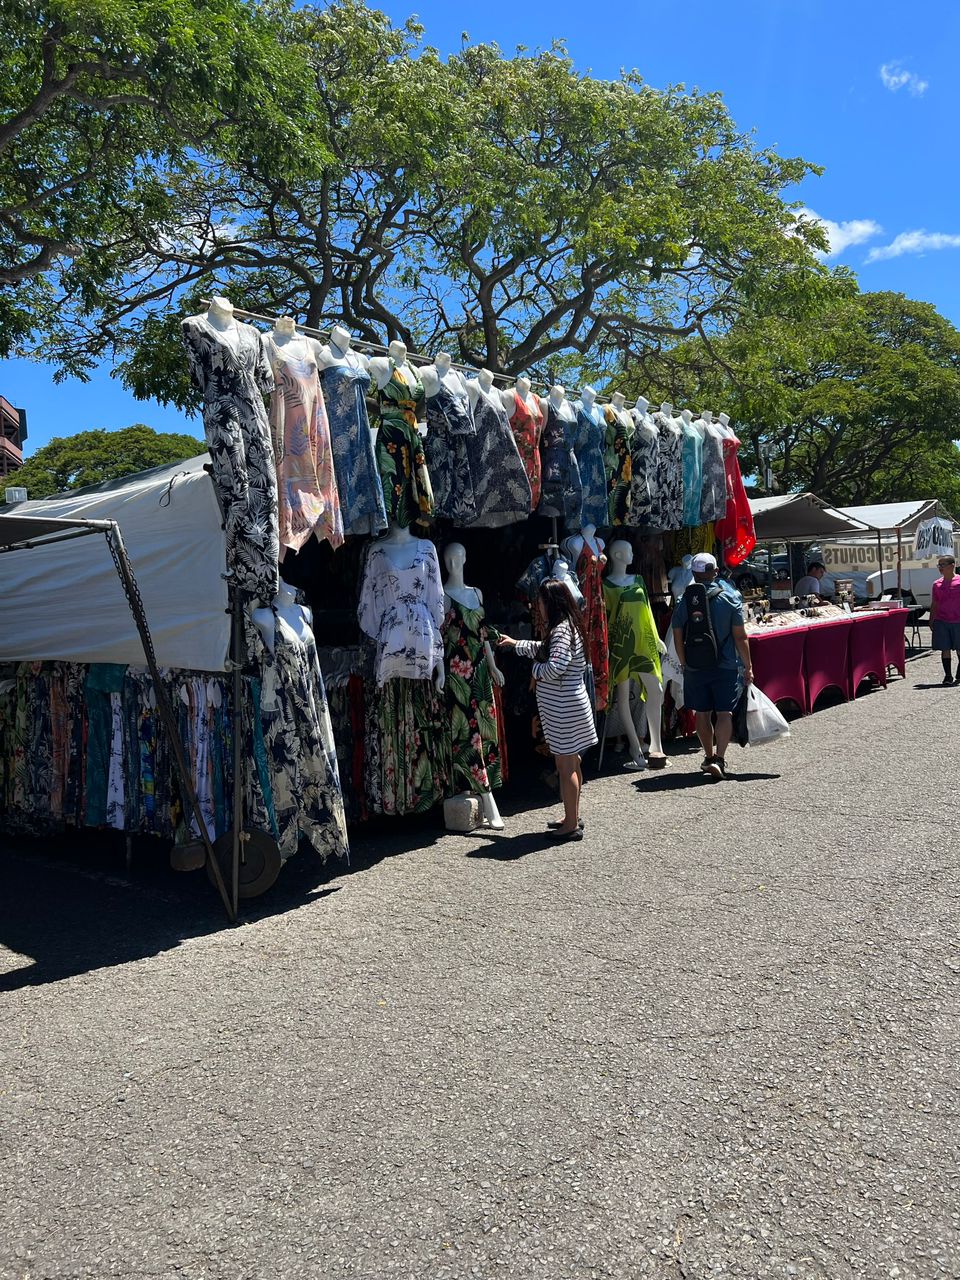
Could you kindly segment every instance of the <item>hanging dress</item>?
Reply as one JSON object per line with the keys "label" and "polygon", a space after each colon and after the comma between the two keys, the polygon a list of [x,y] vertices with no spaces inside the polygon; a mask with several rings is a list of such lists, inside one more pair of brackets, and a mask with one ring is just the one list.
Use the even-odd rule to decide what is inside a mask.
{"label": "hanging dress", "polygon": [[659,435],[654,425],[651,430],[651,420],[645,416],[638,422],[635,414],[635,429],[631,441],[631,488],[627,524],[634,528],[660,529],[659,492]]}
{"label": "hanging dress", "polygon": [[328,366],[320,370],[319,378],[325,401],[331,434],[334,466],[344,534],[348,536],[374,535],[386,529],[387,523],[382,487],[377,467],[365,398],[371,383],[371,375],[356,355],[348,352],[345,363]]}
{"label": "hanging dress", "polygon": [[204,316],[192,316],[182,323],[182,334],[192,380],[202,394],[205,437],[212,461],[212,473],[225,518],[227,561],[240,588],[266,605],[275,597],[279,584],[279,539],[277,482],[270,428],[261,392],[274,390],[273,376],[266,354],[263,336],[250,325],[236,324],[237,344],[236,350]]}
{"label": "hanging dress", "polygon": [[595,553],[585,539],[584,544],[577,559],[575,569],[584,600],[582,611],[586,633],[589,641],[590,659],[594,680],[595,704],[599,711],[606,707],[608,699],[608,627],[603,592],[602,572],[607,560],[605,555]]}
{"label": "hanging dress", "polygon": [[562,519],[566,530],[575,531],[581,527],[582,483],[573,444],[577,428],[576,415],[571,411],[569,419],[559,414],[548,399],[545,424],[541,438],[542,485],[537,514]]}
{"label": "hanging dress", "polygon": [[553,629],[549,636],[546,660],[540,660],[541,644],[535,640],[520,640],[516,642],[516,651],[520,656],[534,659],[533,674],[536,681],[536,696],[538,712],[548,748],[555,754],[580,754],[598,742],[593,715],[584,680],[586,661],[581,640],[568,621],[564,620]]}
{"label": "hanging dress", "polygon": [[659,637],[645,585],[639,576],[634,582],[622,587],[605,580],[603,590],[608,622],[609,648],[609,689],[611,703],[615,688],[626,680],[633,678],[637,680],[641,697],[645,697],[645,690],[639,675],[651,673],[662,683]]}
{"label": "hanging dress", "polygon": [[683,497],[683,432],[672,428],[670,419],[659,413],[655,417],[658,429],[659,443],[657,479],[659,494],[659,521],[661,530],[676,530],[684,525]]}
{"label": "hanging dress", "polygon": [[695,527],[701,523],[700,512],[701,505],[703,440],[697,427],[691,422],[683,422],[682,462],[683,484],[683,525],[689,527]]}
{"label": "hanging dress", "polygon": [[531,394],[527,402],[516,392],[514,392],[515,403],[513,413],[509,421],[531,489],[531,510],[535,510],[540,501],[542,476],[540,446],[544,417],[537,398]]}
{"label": "hanging dress", "polygon": [[605,435],[605,425],[600,408],[594,404],[589,411],[581,400],[575,403],[577,417],[577,432],[575,440],[575,449],[582,485],[582,504],[581,508],[582,524],[602,528],[608,523],[608,505],[607,482],[604,451]]}
{"label": "hanging dress", "polygon": [[376,448],[376,455],[388,518],[400,527],[407,528],[413,524],[428,525],[434,510],[433,493],[421,436],[417,428],[418,412],[424,398],[424,387],[414,372],[412,384],[408,383],[394,360],[389,358],[390,376],[384,387],[378,389],[379,415]]}
{"label": "hanging dress", "polygon": [[477,512],[467,438],[475,435],[474,420],[466,390],[454,390],[441,379],[436,393],[425,400],[427,429],[424,450],[434,497],[434,514],[461,526],[476,521]]}
{"label": "hanging dress", "polygon": [[378,686],[393,678],[429,680],[443,664],[443,647],[439,631],[443,621],[443,593],[436,551],[432,541],[416,540],[410,565],[396,566],[383,546],[375,544],[369,550],[362,580],[358,616],[361,630],[376,642],[376,679]]}
{"label": "hanging dress", "polygon": [[700,522],[704,524],[722,520],[726,514],[727,496],[723,446],[723,438],[717,428],[710,426],[705,429],[703,444],[703,483],[701,501]]}
{"label": "hanging dress", "polygon": [[739,566],[750,554],[757,543],[753,516],[745,489],[738,456],[741,441],[732,434],[723,438],[723,445],[728,498],[725,517],[716,523],[715,530],[716,537],[722,544],[724,562],[730,566]]}
{"label": "hanging dress", "polygon": [[472,610],[452,597],[443,624],[446,677],[445,687],[452,768],[449,783],[449,794],[467,791],[477,793],[488,792],[501,786],[500,745],[493,681],[484,647],[485,640],[495,644],[500,634],[485,622],[482,603]]}
{"label": "hanging dress", "polygon": [[313,535],[335,548],[343,543],[344,534],[334,466],[329,422],[321,389],[316,357],[307,343],[307,355],[295,355],[292,343],[280,345],[269,334],[265,339],[275,382],[270,404],[270,419],[278,484],[280,561],[288,550],[298,551]]}
{"label": "hanging dress", "polygon": [[628,415],[619,413],[612,405],[606,405],[604,409],[605,427],[605,447],[604,458],[607,481],[608,507],[608,523],[611,527],[624,525],[628,519],[632,472],[631,441],[634,433],[632,421]]}
{"label": "hanging dress", "polygon": [[473,487],[476,516],[472,526],[493,528],[523,521],[530,515],[531,493],[530,483],[505,411],[499,399],[495,402],[479,387],[473,406],[474,435],[465,438]]}

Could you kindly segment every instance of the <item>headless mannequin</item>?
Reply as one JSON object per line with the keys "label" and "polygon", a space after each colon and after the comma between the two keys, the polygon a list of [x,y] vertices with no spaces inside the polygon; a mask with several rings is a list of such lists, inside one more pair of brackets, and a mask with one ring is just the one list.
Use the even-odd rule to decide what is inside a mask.
{"label": "headless mannequin", "polygon": [[266,647],[272,654],[275,650],[276,632],[276,622],[279,617],[304,645],[314,643],[314,634],[312,628],[312,614],[310,609],[298,604],[295,591],[288,584],[281,582],[279,590],[271,605],[254,609],[251,614],[251,618],[258,630]]}
{"label": "headless mannequin", "polygon": [[346,365],[366,369],[369,364],[367,357],[351,349],[352,336],[342,325],[335,325],[331,333],[329,342],[325,345],[314,344],[319,368],[323,369],[333,366],[342,366]]}
{"label": "headless mannequin", "polygon": [[417,380],[417,374],[408,362],[406,345],[397,339],[389,343],[387,357],[375,357],[369,360],[369,370],[378,388],[383,389],[392,377],[391,359],[395,365],[397,371],[411,388]]}
{"label": "headless mannequin", "polygon": [[575,422],[575,413],[566,396],[565,389],[562,385],[556,384],[550,388],[548,396],[545,400],[541,401],[544,411],[549,407],[565,422]]}
{"label": "headless mannequin", "polygon": [[[444,551],[444,562],[447,573],[444,599],[445,613],[452,599],[469,609],[475,609],[483,603],[481,592],[476,588],[467,586],[464,581],[464,568],[466,560],[466,550],[460,543],[452,543]],[[491,791],[480,792],[480,801],[484,817],[482,825],[495,830],[504,830],[504,824]],[[497,666],[490,643],[484,640],[483,649],[493,682],[500,687],[504,686],[505,678]]]}
{"label": "headless mannequin", "polygon": [[596,535],[596,527],[591,524],[587,524],[582,527],[580,533],[572,535],[565,539],[562,545],[562,550],[568,557],[571,564],[576,565],[584,545],[588,546],[596,557],[602,557],[605,545],[604,541]]}
{"label": "headless mannequin", "polygon": [[500,397],[493,389],[494,376],[488,369],[481,369],[475,379],[468,380],[466,384],[467,393],[472,407],[475,408],[482,395],[498,409],[503,407]]}
{"label": "headless mannequin", "polygon": [[580,399],[585,415],[595,424],[599,422],[600,412],[596,405],[596,393],[595,389],[588,385],[582,389]]}
{"label": "headless mannequin", "polygon": [[512,418],[516,409],[515,399],[517,396],[532,413],[536,409],[536,417],[541,413],[539,401],[531,393],[531,384],[528,378],[522,375],[516,379],[514,388],[500,392],[501,401],[508,416]]}
{"label": "headless mannequin", "polygon": [[726,439],[733,439],[735,434],[729,425],[730,419],[726,413],[719,413],[719,428]]}
{"label": "headless mannequin", "polygon": [[423,367],[418,371],[427,397],[434,397],[438,392],[441,384],[445,384],[453,391],[460,395],[464,389],[464,381],[459,371],[452,369],[450,355],[445,352],[438,352],[432,365]]}
{"label": "headless mannequin", "polygon": [[582,608],[585,600],[576,577],[572,574],[569,562],[561,556],[554,561],[552,568],[552,577],[565,584],[577,605]]}
{"label": "headless mannequin", "polygon": [[[398,570],[409,569],[413,566],[420,542],[407,528],[397,525],[393,520],[389,520],[388,533],[373,544],[382,549],[390,561]],[[434,683],[437,690],[443,690],[445,683],[445,672],[441,662],[434,671]]]}
{"label": "headless mannequin", "polygon": [[[662,767],[668,762],[662,748],[661,729],[663,698],[663,687],[654,674],[650,672],[640,674],[646,695],[647,721],[650,740],[650,758],[656,767]],[[633,721],[630,706],[630,680],[626,679],[616,686],[614,700],[629,746],[631,757],[625,766],[626,770],[637,771],[647,767]],[[605,579],[615,586],[624,587],[633,585],[637,576],[627,572],[633,558],[633,550],[629,542],[618,540],[611,543],[608,553],[610,570]],[[661,654],[666,647],[660,644]]]}
{"label": "headless mannequin", "polygon": [[319,344],[312,339],[298,332],[295,322],[291,317],[281,317],[275,323],[270,336],[276,347],[282,349],[287,348],[291,355],[299,355],[305,352],[311,353],[318,358]]}
{"label": "headless mannequin", "polygon": [[673,416],[673,405],[669,402],[663,402],[660,407],[660,412],[667,427],[674,435],[682,434],[682,427],[679,421]]}
{"label": "headless mannequin", "polygon": [[626,409],[626,404],[624,395],[619,392],[614,392],[611,398],[612,405],[626,432],[631,433],[634,426],[633,418],[629,410]]}
{"label": "headless mannequin", "polygon": [[207,311],[203,318],[219,333],[222,338],[234,351],[238,351],[240,342],[239,324],[235,316],[233,304],[227,297],[214,297],[211,301]]}

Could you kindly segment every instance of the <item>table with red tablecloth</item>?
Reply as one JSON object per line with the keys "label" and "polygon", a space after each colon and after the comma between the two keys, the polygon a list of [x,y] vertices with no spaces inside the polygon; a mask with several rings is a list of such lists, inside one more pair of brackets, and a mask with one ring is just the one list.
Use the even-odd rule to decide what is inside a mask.
{"label": "table with red tablecloth", "polygon": [[860,684],[871,677],[885,687],[889,666],[905,674],[905,627],[910,612],[907,608],[858,613],[842,618],[807,625],[752,632],[749,636],[755,683],[773,701],[792,700],[805,715],[812,710],[818,697],[828,689],[836,689],[845,701],[855,697]]}

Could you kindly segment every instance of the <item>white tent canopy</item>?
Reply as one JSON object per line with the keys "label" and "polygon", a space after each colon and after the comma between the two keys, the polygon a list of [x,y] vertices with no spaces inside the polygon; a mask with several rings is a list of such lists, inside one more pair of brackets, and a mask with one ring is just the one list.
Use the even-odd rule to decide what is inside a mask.
{"label": "white tent canopy", "polygon": [[874,530],[886,535],[896,534],[899,530],[902,534],[912,534],[922,522],[936,516],[952,519],[936,498],[908,501],[841,508],[844,514],[868,525]]}
{"label": "white tent canopy", "polygon": [[753,499],[750,503],[758,542],[809,541],[872,531],[869,525],[846,512],[833,507],[811,493],[800,493]]}
{"label": "white tent canopy", "polygon": [[116,521],[122,534],[142,598],[159,665],[206,671],[224,671],[230,628],[225,570],[225,538],[213,483],[203,467],[209,455],[202,456],[54,498],[0,506],[0,547],[30,540],[31,547],[0,552],[0,661],[55,660],[143,664],[143,648],[105,538],[68,537],[79,521]]}

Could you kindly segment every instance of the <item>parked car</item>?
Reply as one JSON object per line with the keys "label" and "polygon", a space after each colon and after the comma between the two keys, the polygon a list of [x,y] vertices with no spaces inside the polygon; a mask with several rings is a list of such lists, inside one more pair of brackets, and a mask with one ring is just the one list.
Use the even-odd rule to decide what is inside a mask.
{"label": "parked car", "polygon": [[932,603],[932,587],[941,575],[940,571],[935,565],[930,567],[902,569],[900,574],[901,590],[897,590],[897,572],[895,568],[874,572],[867,577],[866,585],[869,600],[902,598],[906,604],[916,605],[918,614],[929,609]]}
{"label": "parked car", "polygon": [[[741,592],[753,590],[765,585],[769,577],[769,567],[768,554],[765,550],[755,551],[753,555],[736,567],[725,569],[724,574]],[[785,554],[775,554],[772,559],[773,578],[789,576],[789,556]]]}

